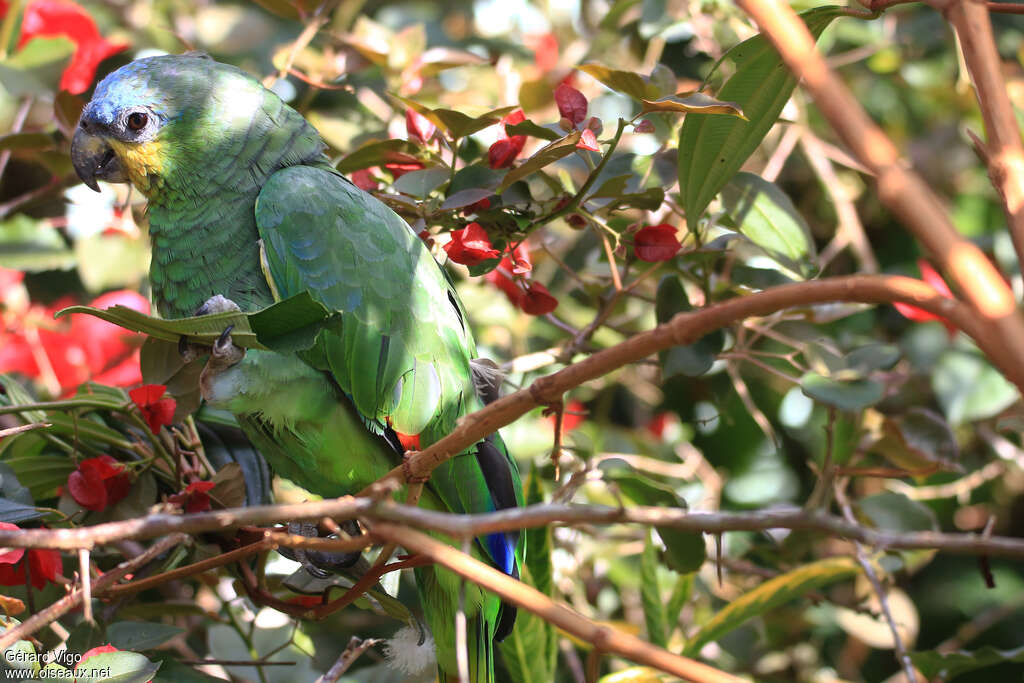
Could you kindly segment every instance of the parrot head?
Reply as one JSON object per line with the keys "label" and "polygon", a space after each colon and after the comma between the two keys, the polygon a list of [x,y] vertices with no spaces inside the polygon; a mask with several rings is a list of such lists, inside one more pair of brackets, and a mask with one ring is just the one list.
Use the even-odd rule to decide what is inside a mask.
{"label": "parrot head", "polygon": [[251,76],[236,68],[197,54],[156,56],[136,60],[111,73],[98,85],[90,102],[85,106],[72,141],[72,162],[83,183],[98,191],[97,180],[132,183],[152,201],[169,190],[195,196],[205,187],[224,186],[225,161],[250,161],[243,157],[271,111],[276,115],[275,125],[294,124],[294,116],[305,126],[303,119]]}

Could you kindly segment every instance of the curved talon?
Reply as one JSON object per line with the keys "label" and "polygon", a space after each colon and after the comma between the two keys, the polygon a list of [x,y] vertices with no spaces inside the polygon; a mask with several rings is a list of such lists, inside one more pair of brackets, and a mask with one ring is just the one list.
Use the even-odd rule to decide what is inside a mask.
{"label": "curved talon", "polygon": [[230,352],[230,347],[233,346],[231,334],[235,324],[229,324],[214,343],[213,349],[216,354],[221,355],[225,355]]}
{"label": "curved talon", "polygon": [[187,335],[180,335],[178,342],[178,352],[185,364],[191,363],[207,353],[207,349],[200,345],[189,342]]}

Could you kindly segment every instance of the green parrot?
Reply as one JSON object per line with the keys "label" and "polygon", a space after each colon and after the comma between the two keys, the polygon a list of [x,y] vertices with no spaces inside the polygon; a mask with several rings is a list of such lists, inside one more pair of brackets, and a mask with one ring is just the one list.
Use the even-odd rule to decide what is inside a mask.
{"label": "green parrot", "polygon": [[[344,178],[328,162],[318,133],[303,117],[247,73],[198,54],[139,59],[106,76],[83,111],[72,144],[72,160],[79,177],[95,190],[98,180],[131,183],[147,197],[152,257],[149,275],[155,307],[167,319],[239,308],[251,312],[304,291],[338,315],[341,323],[323,327],[310,350],[287,354],[237,348],[227,332],[211,351],[200,381],[203,396],[212,405],[229,409],[277,473],[326,498],[356,493],[401,462],[406,448],[424,448],[449,433],[460,418],[481,408],[495,384],[484,363],[475,362],[475,345],[462,304],[446,274],[411,228],[388,207]],[[463,589],[470,681],[493,681],[493,641],[508,635],[515,621],[515,609],[444,569],[429,566],[415,571],[424,614],[434,638],[440,681],[458,680],[454,621]],[[422,506],[459,513],[477,513],[523,505],[519,472],[497,433],[436,468],[422,495]],[[525,549],[520,533],[496,533],[474,540],[473,553],[507,574],[517,577]]]}

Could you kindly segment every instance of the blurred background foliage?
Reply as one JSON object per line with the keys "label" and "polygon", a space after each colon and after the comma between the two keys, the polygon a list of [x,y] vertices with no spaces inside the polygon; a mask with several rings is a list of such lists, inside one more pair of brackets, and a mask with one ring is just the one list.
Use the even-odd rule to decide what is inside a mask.
{"label": "blurred background foliage", "polygon": [[[12,373],[39,399],[66,397],[87,380],[123,387],[138,385],[138,338],[87,318],[55,322],[51,314],[70,303],[121,304],[146,311],[148,250],[144,201],[124,186],[104,186],[99,195],[77,182],[68,159],[69,137],[94,81],[135,57],[198,49],[255,74],[318,127],[339,167],[402,213],[444,261],[450,232],[476,220],[502,253],[523,241],[533,266],[528,281],[543,284],[558,306],[528,314],[505,261],[472,268],[449,261],[485,354],[507,365],[509,387],[521,386],[581,355],[621,341],[677,311],[801,278],[874,271],[929,276],[919,248],[880,204],[860,166],[843,151],[804,94],[796,91],[743,170],[704,211],[686,217],[686,190],[678,184],[681,116],[674,112],[641,114],[642,103],[576,67],[591,62],[641,74],[663,95],[698,90],[707,76],[713,96],[736,68],[716,61],[756,30],[733,4],[716,0],[602,0],[431,2],[123,0],[72,4],[66,0],[7,1],[0,38],[0,371]],[[980,532],[993,517],[995,534],[1024,536],[1023,418],[1017,394],[963,334],[913,309],[834,305],[760,318],[583,386],[568,396],[558,483],[550,460],[554,421],[537,411],[503,430],[537,500],[685,505],[696,510],[768,509],[822,504],[818,473],[828,457],[849,480],[846,491],[859,522],[888,529]],[[824,558],[853,555],[848,543],[811,533],[729,533],[705,540],[711,553],[634,527],[560,528],[537,533],[533,547],[550,549],[553,595],[588,615],[760,681],[884,680],[897,672],[891,637],[863,575],[821,568],[821,585],[795,593],[774,609],[734,618],[720,634],[693,650],[695,636],[718,611],[768,580]],[[993,255],[1019,296],[1024,292],[1001,206],[965,132],[983,130],[976,101],[947,24],[927,7],[904,6],[871,21],[847,17],[832,22],[818,42],[847,84],[949,206],[959,230]],[[116,641],[117,623],[136,618],[155,633],[148,656],[165,662],[157,680],[199,680],[201,675],[176,659],[272,657],[295,666],[210,668],[219,676],[269,681],[310,680],[328,668],[351,636],[389,637],[397,623],[381,609],[347,609],[323,622],[297,622],[241,598],[227,574],[104,606],[105,636],[77,631],[74,646]],[[1019,564],[991,559],[989,587],[976,559],[917,551],[874,557],[890,586],[889,602],[922,671],[937,651],[974,650],[957,681],[1019,678],[1024,590]],[[586,118],[567,127],[594,130],[602,152],[574,152],[496,193],[504,174],[491,155],[506,126],[492,124],[468,135],[431,136],[429,120],[407,116],[408,101],[476,116],[501,107],[519,107],[535,125],[516,156],[526,158],[567,131],[554,93],[561,83],[585,95]],[[1024,107],[1024,17],[996,15],[996,35],[1012,100]],[[581,187],[606,152],[619,120],[632,121],[594,186],[622,177],[580,211],[540,224]],[[683,247],[652,273],[633,242],[641,225],[672,225]],[[590,646],[558,635],[557,667],[537,663],[533,680],[580,681]],[[738,210],[745,191],[771,181],[766,229]],[[342,680],[404,680],[372,650]],[[664,679],[607,656],[600,667],[607,681]],[[140,513],[175,489],[163,481],[113,518]],[[58,507],[72,518],[43,517],[51,525],[100,521],[70,504],[66,492]],[[794,254],[781,255],[764,232],[806,235]],[[639,281],[629,296],[614,296],[610,253],[624,282]],[[310,496],[278,481],[276,500],[304,500]],[[56,493],[23,481],[37,506]],[[266,573],[283,578],[295,568],[277,557]],[[19,455],[10,438],[0,444],[0,464]],[[53,584],[34,597],[37,607],[60,596]],[[450,168],[451,136],[459,139],[457,168]],[[412,587],[402,585],[400,599],[414,601]],[[522,677],[514,663],[501,676]],[[521,614],[521,628],[540,627]]]}

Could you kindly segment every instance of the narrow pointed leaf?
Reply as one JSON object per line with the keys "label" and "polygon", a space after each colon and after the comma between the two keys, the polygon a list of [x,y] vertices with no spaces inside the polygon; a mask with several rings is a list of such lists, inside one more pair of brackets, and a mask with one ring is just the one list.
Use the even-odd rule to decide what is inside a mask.
{"label": "narrow pointed leaf", "polygon": [[658,562],[657,557],[657,549],[648,530],[645,535],[644,544],[640,562],[640,581],[641,601],[647,629],[648,638],[650,642],[661,647],[666,647],[668,638],[668,630],[666,620],[665,606],[661,597],[657,577]]}
{"label": "narrow pointed leaf", "polygon": [[510,170],[506,175],[497,190],[499,194],[515,182],[540,169],[573,153],[581,136],[581,131],[573,131],[564,137],[547,145],[539,150],[519,166]]}
{"label": "narrow pointed leaf", "polygon": [[751,591],[734,600],[716,614],[689,640],[684,651],[685,655],[694,656],[706,644],[720,638],[753,618],[783,605],[800,596],[829,584],[851,577],[859,571],[855,560],[845,557],[836,557],[822,560],[803,566],[767,581]]}
{"label": "narrow pointed leaf", "polygon": [[690,93],[686,94],[674,95],[654,100],[643,99],[643,112],[670,112],[687,114],[691,113],[702,114],[721,114],[738,117],[746,120],[741,106],[734,102],[722,101],[701,93]]}
{"label": "narrow pointed leaf", "polygon": [[[763,139],[778,117],[796,85],[796,80],[782,62],[781,57],[764,37],[760,34],[732,47],[721,60],[732,60],[737,69],[716,94],[719,99],[735,103],[742,108],[747,120],[723,116],[686,117],[679,138],[679,182],[688,223],[691,231],[712,199],[738,170]],[[800,15],[816,39],[833,19],[845,13],[843,7],[827,6],[804,12]]]}

